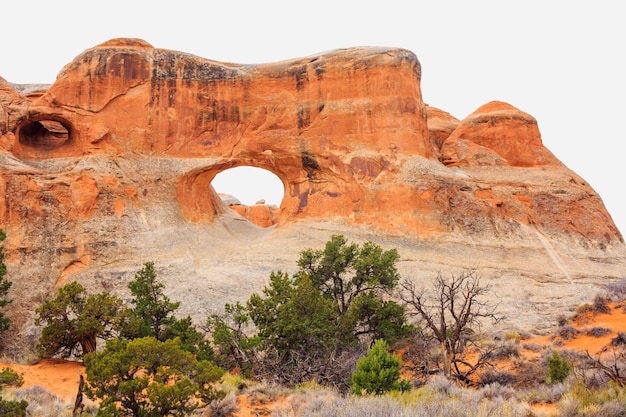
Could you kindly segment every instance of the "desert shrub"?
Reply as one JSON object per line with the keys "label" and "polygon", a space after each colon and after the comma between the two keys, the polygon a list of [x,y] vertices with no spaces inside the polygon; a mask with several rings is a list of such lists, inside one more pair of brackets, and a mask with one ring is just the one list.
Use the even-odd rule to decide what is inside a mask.
{"label": "desert shrub", "polygon": [[617,336],[612,339],[610,344],[612,345],[610,346],[622,346],[626,345],[626,332],[622,332],[620,331]]}
{"label": "desert shrub", "polygon": [[518,341],[514,339],[505,340],[505,341],[494,346],[493,350],[489,351],[484,355],[485,359],[489,360],[498,359],[505,359],[520,356],[520,347]]}
{"label": "desert shrub", "polygon": [[517,391],[513,388],[503,384],[496,382],[494,382],[484,386],[480,391],[483,398],[490,399],[498,399],[509,400],[517,397]]}
{"label": "desert shrub", "polygon": [[565,395],[569,393],[571,386],[566,383],[560,383],[549,385],[541,384],[530,390],[523,391],[522,394],[523,398],[530,404],[545,403],[553,404],[561,400]]}
{"label": "desert shrub", "polygon": [[515,382],[515,378],[514,374],[510,372],[505,370],[500,370],[488,369],[481,373],[480,377],[480,381],[481,385],[486,386],[492,384],[497,384],[502,386],[511,385]]}
{"label": "desert shrub", "polygon": [[273,415],[279,417],[291,417],[300,416],[306,413],[308,415],[318,413],[322,410],[326,409],[328,405],[343,400],[344,397],[334,390],[328,389],[315,384],[314,386],[305,389],[304,386],[298,387],[297,391],[287,396],[284,401],[284,405],[276,410]]}
{"label": "desert shrub", "polygon": [[9,367],[4,367],[0,373],[0,415],[7,417],[21,417],[26,415],[26,411],[28,404],[28,402],[22,399],[12,400],[3,398],[2,392],[4,387],[9,386],[18,387],[23,384],[23,377]]}
{"label": "desert shrub", "polygon": [[246,378],[242,375],[237,373],[225,372],[222,376],[220,380],[220,384],[224,392],[243,392],[245,389],[254,384],[252,381]]}
{"label": "desert shrub", "polygon": [[521,339],[521,337],[519,333],[514,331],[510,332],[508,332],[503,335],[503,340],[506,341],[514,341],[519,342]]}
{"label": "desert shrub", "polygon": [[539,352],[544,348],[538,343],[525,343],[521,346],[524,348],[530,351],[535,352]]}
{"label": "desert shrub", "polygon": [[41,386],[36,385],[31,387],[15,390],[14,393],[16,400],[27,402],[26,412],[32,416],[55,416],[72,415],[66,411],[71,407],[71,405]]}
{"label": "desert shrub", "polygon": [[567,317],[565,315],[561,314],[559,314],[556,319],[557,323],[558,326],[560,327],[565,326],[568,322],[569,321]]}
{"label": "desert shrub", "polygon": [[564,325],[566,326],[561,326],[558,331],[559,336],[564,340],[570,340],[574,338],[580,333],[574,326],[570,325]]}
{"label": "desert shrub", "polygon": [[234,392],[231,392],[222,398],[216,399],[211,402],[207,408],[209,412],[210,417],[229,417],[233,415],[239,408],[237,404],[237,397]]}
{"label": "desert shrub", "polygon": [[429,390],[439,393],[449,394],[450,393],[458,388],[451,379],[447,378],[440,374],[433,376],[427,386]]}
{"label": "desert shrub", "polygon": [[597,294],[594,298],[592,306],[592,311],[595,313],[610,313],[611,310],[609,305],[609,301],[610,301],[607,295],[601,294]]}
{"label": "desert shrub", "polygon": [[514,377],[513,386],[519,389],[526,389],[536,387],[544,383],[548,374],[546,365],[536,361],[529,361],[521,358],[513,360],[513,367],[511,371]]}
{"label": "desert shrub", "polygon": [[626,276],[617,281],[609,283],[606,287],[607,293],[611,300],[618,302],[626,300]]}
{"label": "desert shrub", "polygon": [[463,417],[485,417],[489,416],[510,417],[526,417],[531,415],[529,406],[516,398],[512,390],[505,387],[490,387],[486,391],[462,388],[453,384],[445,378],[435,378],[447,385],[449,389],[435,389],[429,384],[416,391],[395,395],[371,396],[329,396],[323,397],[323,401],[309,401],[301,405],[291,407],[272,414],[279,417],[432,417],[446,416]]}
{"label": "desert shrub", "polygon": [[584,303],[584,304],[579,305],[576,310],[577,315],[582,315],[588,313],[593,312],[593,307],[592,305],[588,303]]}
{"label": "desert shrub", "polygon": [[586,323],[590,321],[590,317],[594,314],[593,306],[589,303],[585,303],[578,306],[574,315],[573,320],[580,324]]}
{"label": "desert shrub", "polygon": [[626,413],[626,394],[624,390],[610,385],[595,389],[591,389],[580,383],[576,383],[572,388],[563,398],[559,404],[559,417],[613,417],[624,416]]}
{"label": "desert shrub", "polygon": [[561,357],[557,351],[552,351],[552,355],[547,358],[548,376],[547,382],[551,384],[561,382],[565,380],[569,374],[571,368],[569,364],[566,360]]}
{"label": "desert shrub", "polygon": [[0,372],[0,388],[4,386],[13,386],[18,387],[22,386],[24,381],[23,376],[19,374],[11,368],[5,366]]}
{"label": "desert shrub", "polygon": [[592,337],[600,337],[605,336],[610,333],[611,333],[612,330],[608,328],[596,326],[593,327],[585,330],[585,334]]}

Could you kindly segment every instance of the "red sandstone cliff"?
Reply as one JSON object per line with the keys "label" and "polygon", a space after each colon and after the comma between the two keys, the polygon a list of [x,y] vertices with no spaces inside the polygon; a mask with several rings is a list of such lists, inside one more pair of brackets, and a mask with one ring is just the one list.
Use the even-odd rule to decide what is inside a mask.
{"label": "red sandstone cliff", "polygon": [[[624,242],[597,193],[544,147],[536,119],[507,103],[488,103],[461,121],[423,102],[420,88],[421,66],[413,52],[391,48],[354,48],[271,64],[243,65],[217,62],[176,51],[158,49],[139,39],[114,39],[83,52],[65,67],[48,91],[24,95],[0,78],[0,225],[8,234],[6,250],[17,289],[27,294],[18,304],[25,309],[67,279],[87,279],[98,287],[115,287],[117,279],[157,255],[170,259],[197,259],[191,264],[211,269],[198,259],[217,249],[202,236],[218,236],[222,222],[230,235],[244,236],[222,221],[231,214],[210,185],[216,173],[242,164],[269,169],[282,180],[286,191],[278,216],[252,207],[246,212],[264,226],[275,224],[274,240],[295,223],[302,226],[329,221],[369,233],[435,245],[449,242],[475,248],[529,245],[538,250],[575,251],[575,258],[619,259],[617,264],[603,261],[592,274],[616,276],[623,270]],[[567,255],[557,261],[553,262],[570,276]],[[457,265],[474,266],[477,258],[471,254]],[[267,262],[247,253],[250,264]],[[297,256],[297,247],[287,247],[288,257]],[[513,268],[514,255],[503,255]]]}

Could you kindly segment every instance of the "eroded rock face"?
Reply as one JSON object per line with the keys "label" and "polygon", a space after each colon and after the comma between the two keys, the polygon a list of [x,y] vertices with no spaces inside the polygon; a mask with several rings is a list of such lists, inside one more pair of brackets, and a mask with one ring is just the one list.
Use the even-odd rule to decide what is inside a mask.
{"label": "eroded rock face", "polygon": [[[64,68],[48,91],[19,92],[0,78],[0,225],[9,235],[5,249],[16,291],[22,291],[13,314],[26,335],[38,333],[28,323],[40,298],[68,280],[77,279],[90,286],[124,292],[127,280],[147,260],[163,263],[162,277],[179,291],[201,284],[175,280],[175,273],[203,279],[204,288],[212,281],[221,293],[194,292],[193,297],[211,303],[208,313],[222,306],[231,281],[211,277],[220,262],[245,245],[247,264],[233,260],[232,272],[250,285],[237,286],[236,299],[258,290],[267,270],[293,266],[299,250],[313,246],[313,241],[284,245],[295,224],[305,236],[321,222],[333,222],[346,235],[385,237],[425,265],[474,267],[481,259],[493,269],[498,263],[476,248],[513,247],[501,260],[501,267],[524,271],[523,250],[514,254],[516,247],[542,252],[552,261],[517,275],[583,276],[581,259],[601,259],[585,272],[598,277],[621,275],[626,254],[623,239],[595,191],[543,146],[536,119],[507,103],[489,102],[461,121],[423,102],[420,87],[421,66],[413,52],[391,48],[354,48],[271,64],[247,65],[220,63],[188,54],[155,48],[140,39],[114,39],[83,52]],[[272,170],[285,184],[285,195],[278,212],[262,205],[239,209],[241,214],[268,228],[262,232],[245,229],[210,186],[215,174],[243,164]],[[419,257],[425,247],[434,248],[452,243],[464,248],[464,258],[449,260]],[[236,235],[237,247],[222,240]]]}

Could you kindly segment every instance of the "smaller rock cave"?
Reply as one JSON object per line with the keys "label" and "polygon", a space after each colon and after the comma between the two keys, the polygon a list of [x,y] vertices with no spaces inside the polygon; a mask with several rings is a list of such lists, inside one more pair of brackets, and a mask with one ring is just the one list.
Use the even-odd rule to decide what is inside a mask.
{"label": "smaller rock cave", "polygon": [[32,121],[22,126],[19,131],[19,141],[21,145],[27,146],[40,149],[55,149],[71,142],[72,137],[71,130],[68,123],[56,120],[39,120]]}

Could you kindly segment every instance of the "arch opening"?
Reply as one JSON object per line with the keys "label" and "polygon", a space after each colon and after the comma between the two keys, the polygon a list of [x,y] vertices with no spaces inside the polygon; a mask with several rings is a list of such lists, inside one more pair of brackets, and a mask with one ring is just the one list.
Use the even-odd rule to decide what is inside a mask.
{"label": "arch opening", "polygon": [[19,140],[20,144],[31,147],[46,150],[58,148],[70,142],[72,138],[71,130],[68,124],[58,120],[49,119],[45,120],[31,121],[20,128],[19,133]]}
{"label": "arch opening", "polygon": [[285,185],[277,175],[268,170],[252,166],[240,166],[224,170],[215,175],[210,184],[227,206],[258,226],[267,227],[274,225],[277,221],[281,205],[285,192]]}

